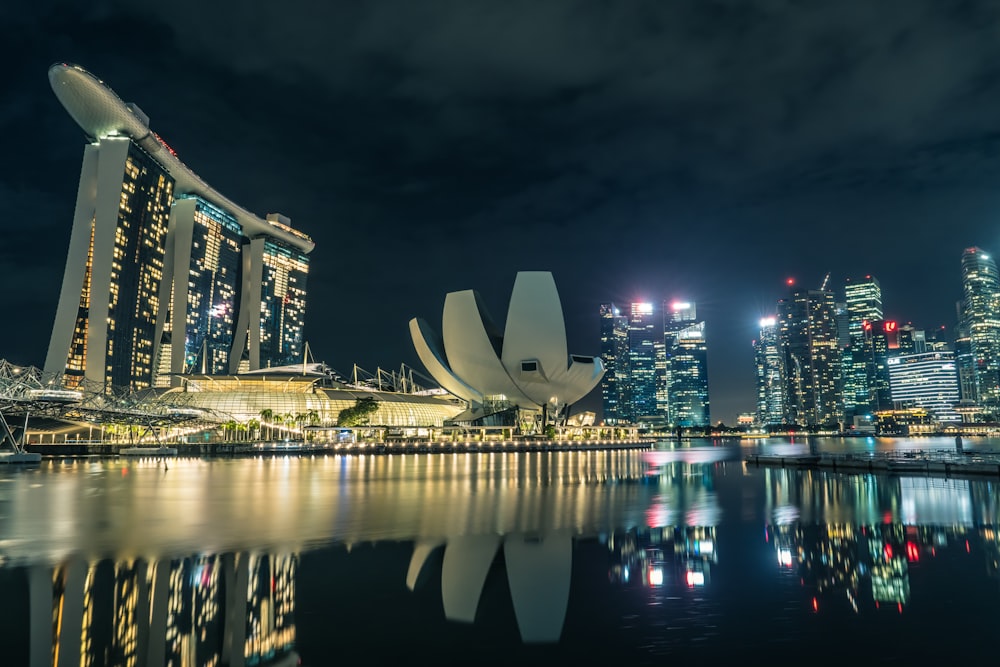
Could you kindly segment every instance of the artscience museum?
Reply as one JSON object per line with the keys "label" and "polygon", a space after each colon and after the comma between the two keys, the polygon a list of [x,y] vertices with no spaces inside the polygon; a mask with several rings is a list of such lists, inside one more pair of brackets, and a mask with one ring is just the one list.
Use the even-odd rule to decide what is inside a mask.
{"label": "artscience museum", "polygon": [[553,276],[550,272],[531,271],[518,273],[515,279],[504,329],[500,329],[488,313],[479,293],[471,289],[449,293],[445,297],[440,336],[423,319],[415,318],[409,322],[410,333],[418,356],[430,375],[447,391],[465,401],[469,409],[454,420],[498,425],[509,423],[514,414],[539,416],[543,424],[565,422],[572,406],[597,386],[605,371],[600,357],[576,355],[568,352],[563,312]]}

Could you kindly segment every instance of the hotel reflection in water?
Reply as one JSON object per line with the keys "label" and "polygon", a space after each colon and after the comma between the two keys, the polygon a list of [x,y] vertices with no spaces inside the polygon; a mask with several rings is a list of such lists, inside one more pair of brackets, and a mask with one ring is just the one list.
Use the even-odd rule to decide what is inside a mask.
{"label": "hotel reflection in water", "polygon": [[295,579],[298,555],[241,553],[199,555],[169,560],[66,561],[55,567],[30,565],[31,665],[121,665],[216,666],[296,664],[297,656],[292,650],[295,640]]}

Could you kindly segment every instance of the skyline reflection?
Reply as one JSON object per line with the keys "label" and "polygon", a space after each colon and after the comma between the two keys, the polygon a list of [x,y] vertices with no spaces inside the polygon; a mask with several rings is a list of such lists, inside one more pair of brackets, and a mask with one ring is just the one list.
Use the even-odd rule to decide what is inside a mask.
{"label": "skyline reflection", "polygon": [[[775,622],[799,628],[807,617],[927,615],[928,595],[940,595],[950,579],[991,609],[1000,606],[1000,504],[993,481],[859,475],[747,467],[722,447],[681,452],[590,452],[423,455],[175,462],[167,472],[150,462],[50,463],[35,471],[0,472],[0,578],[26,594],[8,596],[8,606],[23,605],[22,626],[33,664],[145,664],[265,665],[302,656],[303,664],[323,664],[330,654],[317,651],[333,618],[348,625],[339,636],[346,643],[384,613],[366,603],[367,596],[420,615],[426,631],[410,641],[430,642],[434,633],[498,633],[507,621],[521,644],[559,646],[590,641],[588,614],[615,601],[607,632],[652,632],[644,650],[657,654],[681,650],[700,638],[714,641],[728,626],[719,619],[749,605],[776,605]],[[308,592],[308,632],[298,622],[302,587]],[[371,573],[368,592],[350,587]],[[758,622],[754,611],[739,614],[742,623]],[[660,636],[663,626],[683,629]]]}

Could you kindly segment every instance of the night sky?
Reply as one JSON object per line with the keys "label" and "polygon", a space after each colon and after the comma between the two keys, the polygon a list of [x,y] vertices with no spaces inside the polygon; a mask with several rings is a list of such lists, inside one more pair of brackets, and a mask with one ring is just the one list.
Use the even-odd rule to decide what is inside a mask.
{"label": "night sky", "polygon": [[[0,93],[0,359],[42,365],[62,277],[85,138],[48,87],[47,68],[57,60],[80,64],[105,81],[124,101],[136,103],[186,164],[225,195],[260,215],[280,211],[314,238],[306,335],[314,356],[346,375],[353,367],[398,369],[401,362],[423,371],[409,340],[407,321],[421,315],[438,330],[446,292],[477,288],[500,323],[517,270],[551,270],[561,296],[572,354],[599,354],[598,304],[679,298],[693,301],[707,323],[712,420],[733,424],[737,413],[754,409],[752,342],[760,316],[772,313],[789,277],[817,288],[828,271],[839,294],[846,277],[873,274],[881,281],[887,316],[928,329],[954,325],[962,248],[1000,249],[1000,7],[997,3],[846,0],[823,3],[733,0],[566,2],[513,1],[221,2],[174,0],[170,2],[4,3],[0,9],[4,77]],[[582,407],[597,408],[596,391]]]}

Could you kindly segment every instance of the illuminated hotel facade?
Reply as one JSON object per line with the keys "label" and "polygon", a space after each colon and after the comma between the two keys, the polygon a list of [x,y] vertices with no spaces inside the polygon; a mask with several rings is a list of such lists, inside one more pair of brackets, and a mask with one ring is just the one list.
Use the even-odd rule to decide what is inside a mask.
{"label": "illuminated hotel facade", "polygon": [[48,73],[54,93],[87,136],[65,272],[45,364],[46,373],[63,374],[68,387],[82,384],[135,389],[178,383],[177,376],[188,372],[229,373],[284,365],[302,360],[308,254],[315,246],[309,237],[293,229],[286,217],[273,213],[262,219],[222,196],[186,167],[167,144],[149,128],[149,118],[135,105],[127,104],[95,76],[75,65],[53,64]]}

